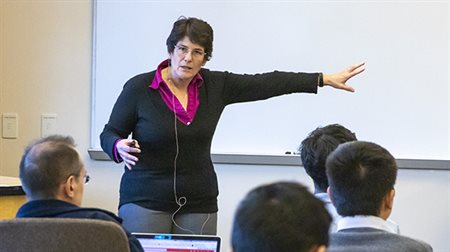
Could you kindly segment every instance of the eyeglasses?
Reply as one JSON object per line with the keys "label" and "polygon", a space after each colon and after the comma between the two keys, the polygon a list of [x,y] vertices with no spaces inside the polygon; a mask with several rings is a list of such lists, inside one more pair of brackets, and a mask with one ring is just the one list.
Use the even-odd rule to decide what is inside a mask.
{"label": "eyeglasses", "polygon": [[[90,175],[86,174],[83,176],[83,178],[84,184],[88,184],[91,179]],[[72,176],[79,177],[79,175],[74,174],[70,174],[67,178],[64,183],[66,183],[68,179]]]}
{"label": "eyeglasses", "polygon": [[84,177],[84,183],[87,184],[88,184],[88,183],[91,179],[91,178],[87,173]]}
{"label": "eyeglasses", "polygon": [[176,52],[179,57],[185,57],[190,51],[192,57],[197,59],[202,58],[207,54],[202,50],[200,49],[192,49],[192,50],[185,46],[181,45],[175,45]]}

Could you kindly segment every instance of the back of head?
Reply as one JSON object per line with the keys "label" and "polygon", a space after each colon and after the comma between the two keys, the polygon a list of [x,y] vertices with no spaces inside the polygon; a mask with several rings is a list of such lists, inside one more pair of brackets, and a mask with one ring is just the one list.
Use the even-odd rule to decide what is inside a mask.
{"label": "back of head", "polygon": [[20,172],[19,176],[21,180],[23,188],[27,196],[31,199],[53,199],[57,196],[59,185],[65,181],[70,175],[79,176],[83,166],[78,153],[75,149],[74,140],[70,137],[54,135],[33,142],[27,146],[21,159],[20,166]]}
{"label": "back of head", "polygon": [[339,144],[357,140],[355,134],[343,126],[338,124],[332,124],[324,127],[320,127],[311,132],[302,142],[299,148],[301,156],[302,163],[307,173],[314,181],[316,191],[326,192],[328,186],[328,182],[326,174],[326,169],[325,167],[326,159],[331,152],[336,149]]}
{"label": "back of head", "polygon": [[329,156],[326,163],[328,179],[330,184],[331,198],[339,214],[343,216],[368,215],[378,216],[380,212],[380,206],[383,199],[394,187],[397,174],[397,166],[394,157],[384,148],[374,143],[361,141],[356,141],[342,144],[334,151]]}
{"label": "back of head", "polygon": [[181,40],[185,37],[188,37],[192,43],[198,44],[204,48],[206,55],[206,61],[210,60],[212,56],[213,46],[213,30],[211,26],[206,22],[200,19],[191,17],[187,18],[182,16],[174,23],[170,34],[166,41],[167,48],[169,53],[173,53],[175,45]]}
{"label": "back of head", "polygon": [[232,231],[232,246],[234,252],[246,252],[293,251],[302,252],[321,245],[328,246],[328,232],[331,218],[324,206],[322,202],[315,197],[303,186],[297,183],[289,182],[280,182],[258,187],[249,192],[239,205],[235,214]]}

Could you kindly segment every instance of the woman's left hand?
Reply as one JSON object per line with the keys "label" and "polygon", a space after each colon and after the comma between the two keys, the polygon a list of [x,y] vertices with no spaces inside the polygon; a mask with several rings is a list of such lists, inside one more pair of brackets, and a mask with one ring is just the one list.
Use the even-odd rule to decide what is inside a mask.
{"label": "woman's left hand", "polygon": [[333,74],[323,74],[323,81],[324,85],[332,86],[333,87],[337,89],[340,89],[345,90],[350,92],[354,92],[354,89],[350,86],[346,85],[346,82],[351,78],[356,75],[357,75],[365,70],[364,66],[365,64],[366,63],[361,63],[350,67],[340,72]]}

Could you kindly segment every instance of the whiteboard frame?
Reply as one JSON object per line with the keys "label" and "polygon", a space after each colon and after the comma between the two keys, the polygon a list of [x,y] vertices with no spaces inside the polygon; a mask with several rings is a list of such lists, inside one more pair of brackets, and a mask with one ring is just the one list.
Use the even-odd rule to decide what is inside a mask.
{"label": "whiteboard frame", "polygon": [[[284,155],[264,155],[240,154],[212,153],[211,157],[214,164],[234,164],[257,165],[268,165],[291,166],[302,166],[300,155],[293,154],[295,155],[288,154]],[[450,160],[435,160],[413,159],[396,159],[397,164],[399,169],[408,169],[431,170],[450,170]],[[112,161],[106,153],[99,149],[89,149],[88,152],[91,159],[99,161]]]}

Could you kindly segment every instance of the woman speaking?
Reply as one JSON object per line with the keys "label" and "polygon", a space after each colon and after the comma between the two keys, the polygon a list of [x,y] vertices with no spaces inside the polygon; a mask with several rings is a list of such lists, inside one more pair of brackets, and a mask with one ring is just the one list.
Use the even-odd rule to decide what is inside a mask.
{"label": "woman speaking", "polygon": [[212,58],[213,44],[213,30],[207,22],[199,19],[182,17],[175,22],[166,42],[168,55],[153,71],[135,76],[126,83],[114,106],[108,122],[100,136],[102,149],[116,162],[124,162],[126,168],[121,180],[120,189],[119,216],[124,220],[123,224],[130,232],[217,234],[217,210],[218,182],[211,159],[210,149],[213,136],[220,117],[225,107],[234,103],[261,100],[280,95],[300,92],[317,93],[318,87],[329,86],[334,88],[353,92],[353,88],[346,85],[347,80],[363,71],[363,64],[356,65],[334,74],[281,72],[277,71],[260,74],[237,74],[220,71],[212,71],[202,67]]}

